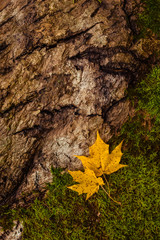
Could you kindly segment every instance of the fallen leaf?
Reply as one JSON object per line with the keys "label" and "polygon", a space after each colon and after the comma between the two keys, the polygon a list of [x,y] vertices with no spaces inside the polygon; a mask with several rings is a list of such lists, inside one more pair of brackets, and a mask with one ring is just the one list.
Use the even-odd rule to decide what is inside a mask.
{"label": "fallen leaf", "polygon": [[100,176],[103,174],[110,174],[118,170],[123,167],[127,166],[128,165],[119,164],[120,161],[123,154],[121,151],[121,148],[123,141],[109,154],[109,145],[103,142],[103,141],[100,137],[98,131],[97,132],[97,137],[96,141],[89,149],[90,156],[89,157],[81,156],[74,156],[80,159],[85,169],[89,168],[90,169],[94,172],[96,176]]}
{"label": "fallen leaf", "polygon": [[67,187],[70,189],[79,193],[79,195],[83,193],[87,193],[86,201],[89,197],[90,197],[96,192],[99,190],[99,186],[102,185],[104,185],[103,179],[99,177],[100,178],[97,178],[94,172],[90,169],[85,169],[85,172],[77,171],[68,171],[73,178],[74,181],[79,182],[79,184]]}

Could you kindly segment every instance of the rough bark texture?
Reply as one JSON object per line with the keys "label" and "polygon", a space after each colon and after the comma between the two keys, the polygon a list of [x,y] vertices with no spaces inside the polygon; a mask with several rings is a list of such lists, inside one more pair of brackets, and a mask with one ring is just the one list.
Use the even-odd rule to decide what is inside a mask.
{"label": "rough bark texture", "polygon": [[[135,1],[104,0],[101,5],[97,0],[80,0],[75,5],[72,1],[66,0],[1,0],[0,5],[0,174],[0,204],[13,203],[22,205],[32,199],[32,190],[38,190],[42,192],[45,182],[49,182],[52,178],[50,170],[51,166],[67,168],[73,170],[82,168],[81,161],[72,156],[88,154],[88,147],[95,142],[97,128],[101,136],[106,143],[113,134],[113,129],[118,129],[127,119],[129,114],[133,112],[126,97],[126,90],[140,75],[151,61],[152,53],[143,49],[143,41],[134,41],[133,37],[137,32],[135,12],[139,11],[139,3]],[[25,197],[20,194],[25,193]]]}

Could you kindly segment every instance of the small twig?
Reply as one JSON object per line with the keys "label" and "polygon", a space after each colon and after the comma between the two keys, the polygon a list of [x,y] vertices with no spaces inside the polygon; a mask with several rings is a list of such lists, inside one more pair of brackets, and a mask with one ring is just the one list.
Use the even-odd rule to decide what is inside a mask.
{"label": "small twig", "polygon": [[110,190],[109,183],[106,178],[104,174],[103,175],[105,180],[107,184],[109,192],[109,197],[110,195]]}
{"label": "small twig", "polygon": [[121,205],[121,202],[118,202],[112,198],[109,194],[104,188],[101,184],[102,189],[106,192],[106,193],[110,199],[111,199],[116,203],[120,205]]}

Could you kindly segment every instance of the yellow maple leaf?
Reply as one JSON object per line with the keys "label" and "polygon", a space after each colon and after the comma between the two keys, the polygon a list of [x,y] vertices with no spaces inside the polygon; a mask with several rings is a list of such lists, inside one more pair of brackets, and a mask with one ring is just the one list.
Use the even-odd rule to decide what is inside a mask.
{"label": "yellow maple leaf", "polygon": [[79,184],[67,187],[70,189],[79,193],[79,195],[83,193],[87,193],[86,201],[89,197],[90,197],[96,192],[99,190],[99,186],[102,185],[104,185],[103,179],[99,177],[98,179],[95,174],[92,170],[88,169],[85,169],[85,172],[77,171],[68,171],[72,177],[73,177],[74,181],[79,182]]}
{"label": "yellow maple leaf", "polygon": [[96,141],[89,149],[90,156],[89,157],[81,156],[74,156],[80,159],[85,169],[89,168],[89,169],[93,170],[96,176],[100,176],[103,174],[110,174],[118,170],[123,167],[127,166],[128,165],[119,164],[120,161],[123,154],[121,151],[121,148],[123,141],[109,154],[109,145],[103,142],[103,141],[100,137],[98,131],[97,132],[97,137]]}

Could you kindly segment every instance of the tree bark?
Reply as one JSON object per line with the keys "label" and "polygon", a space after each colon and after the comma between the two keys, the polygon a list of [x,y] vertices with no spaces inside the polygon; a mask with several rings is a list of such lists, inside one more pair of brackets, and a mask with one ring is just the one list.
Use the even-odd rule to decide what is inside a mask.
{"label": "tree bark", "polygon": [[138,80],[142,73],[145,72],[152,60],[152,53],[143,49],[144,42],[140,40],[134,40],[134,36],[139,33],[136,24],[136,15],[141,5],[135,1],[104,0],[101,4],[95,0],[80,0],[76,3],[66,0],[1,0],[0,5],[0,125],[0,201],[2,205],[12,203],[16,206],[27,204],[33,197],[32,190],[44,191],[45,182],[51,181],[52,177],[50,171],[51,167],[61,167],[72,170],[83,168],[80,161],[72,155],[87,155],[89,146],[95,142],[97,129],[106,143],[134,111],[131,106],[126,94],[126,89],[133,86],[133,82]]}

